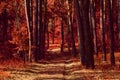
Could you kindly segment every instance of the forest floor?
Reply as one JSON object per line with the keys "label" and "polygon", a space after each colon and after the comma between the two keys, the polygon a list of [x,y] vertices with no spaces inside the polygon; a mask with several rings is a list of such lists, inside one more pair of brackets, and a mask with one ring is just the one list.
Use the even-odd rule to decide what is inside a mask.
{"label": "forest floor", "polygon": [[83,65],[82,67],[78,57],[75,58],[71,56],[73,55],[68,55],[68,53],[61,53],[60,55],[59,49],[52,49],[46,54],[46,58],[44,60],[40,60],[39,63],[29,63],[25,65],[21,65],[24,63],[21,61],[14,61],[14,62],[9,60],[9,62],[4,62],[0,63],[0,80],[120,80],[120,64],[119,57],[120,53],[115,53],[116,59],[116,65],[114,66],[110,66],[109,57],[109,53],[107,56],[108,60],[105,62],[104,63],[101,59],[101,53],[97,59],[95,56],[95,69],[85,69],[85,68]]}

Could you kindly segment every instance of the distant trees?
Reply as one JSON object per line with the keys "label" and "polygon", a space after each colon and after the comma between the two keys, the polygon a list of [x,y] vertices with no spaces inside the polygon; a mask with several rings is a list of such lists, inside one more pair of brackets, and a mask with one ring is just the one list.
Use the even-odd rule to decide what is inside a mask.
{"label": "distant trees", "polygon": [[[99,17],[100,21],[100,26],[96,25],[98,21],[97,20],[96,15],[98,15],[98,12],[96,13],[97,10],[95,10],[98,4],[95,3],[97,2],[92,0],[84,1],[74,0],[74,4],[76,9],[77,22],[78,26],[78,38],[80,54],[81,61],[83,65],[86,65],[86,67],[90,67],[87,65],[92,65],[93,68],[94,64],[94,60],[93,53],[93,48],[97,54],[98,53],[98,49],[96,48],[100,47],[102,49],[103,55],[103,60],[106,61],[107,59],[106,54],[108,50],[108,45],[110,45],[110,54],[111,58],[110,56],[111,65],[114,65],[115,63],[115,55],[114,57],[115,45],[114,41],[115,35],[115,27],[114,29],[115,20],[114,22],[115,18],[113,16],[115,15],[114,11],[115,7],[115,2],[113,1],[108,0],[106,1],[102,0],[98,3],[100,3],[99,9],[100,7],[100,14],[99,12],[100,19]],[[98,34],[97,27],[100,27],[101,37],[100,37],[94,34]],[[105,38],[109,38],[110,44],[107,44],[106,46],[106,40],[109,40]],[[101,44],[98,40],[98,38],[102,39],[101,40]],[[109,37],[106,37],[107,33],[109,33]],[[103,46],[98,46],[98,44],[100,44]],[[93,46],[93,40],[94,42],[94,49]],[[107,31],[107,28],[109,32],[104,32]],[[86,56],[90,55],[89,56],[89,57]],[[93,39],[94,36],[94,41]],[[88,43],[89,41],[89,45]],[[90,52],[87,52],[88,51]]]}
{"label": "distant trees", "polygon": [[[49,21],[50,19],[55,20],[56,17],[59,17],[61,20],[61,52],[64,52],[65,36],[65,34],[69,37],[68,42],[68,48],[69,52],[72,48],[72,51],[73,55],[76,55],[76,50],[74,32],[74,20],[73,22],[74,18],[73,13],[76,15],[77,27],[78,33],[77,38],[78,36],[79,50],[81,63],[87,67],[87,68],[91,67],[94,68],[94,53],[96,53],[98,57],[98,51],[101,51],[102,49],[103,55],[103,60],[106,61],[107,59],[106,54],[108,50],[108,48],[107,46],[109,45],[106,40],[109,40],[110,42],[110,48],[111,60],[111,64],[114,65],[115,64],[114,49],[115,48],[114,43],[114,35],[115,37],[114,28],[114,21],[115,23],[113,16],[113,8],[115,5],[114,1],[109,1],[111,0],[105,1],[100,1],[88,0],[84,1],[74,0],[75,11],[77,11],[74,13],[73,8],[73,1],[69,0],[65,1],[62,1],[56,0],[54,6],[57,8],[52,7],[48,9],[47,4],[48,1],[46,0],[40,1],[36,0],[36,1],[29,0],[27,6],[28,20],[30,23],[29,22],[30,30],[34,30],[32,31],[34,32],[30,31],[30,32],[33,43],[31,43],[33,46],[34,50],[33,54],[34,52],[35,61],[38,61],[39,59],[44,57],[46,48],[45,50],[46,39],[45,35],[47,34],[46,31],[48,29]],[[47,10],[51,11],[50,13],[55,16],[49,17],[48,17],[48,11]],[[35,10],[32,10],[33,8],[31,1],[35,3],[34,8],[35,6]],[[54,32],[52,38],[54,44]],[[51,25],[55,24],[56,23],[50,22]],[[119,15],[118,17],[118,26],[119,24]],[[67,30],[67,34],[65,33],[63,32]],[[119,2],[118,4],[118,10],[119,8]],[[34,15],[34,17],[31,17],[31,15]],[[35,26],[31,26],[34,24],[35,24]],[[101,37],[97,36],[99,35],[101,35]],[[98,4],[97,2],[99,2],[99,6]],[[108,38],[108,34],[109,32],[109,36]],[[63,7],[67,6],[66,7],[66,8]],[[100,23],[97,22],[101,21],[100,22]],[[98,31],[99,28],[100,31]],[[99,41],[100,39],[101,41],[101,42]],[[31,19],[31,23],[30,21]]]}
{"label": "distant trees", "polygon": [[[61,39],[59,43],[60,45],[61,43],[61,52],[64,53],[64,50],[67,45],[68,51],[68,52],[73,54],[74,56],[77,55],[77,48],[79,53],[82,65],[86,66],[86,68],[94,68],[94,52],[99,58],[99,52],[102,52],[104,62],[105,61],[107,61],[107,52],[110,52],[110,57],[111,65],[115,65],[115,57],[114,53],[116,48],[117,49],[117,51],[120,45],[120,26],[119,28],[120,22],[120,11],[119,13],[120,5],[120,1],[118,0],[65,0],[67,1],[62,0],[58,0],[52,1],[55,3],[49,3],[49,0],[25,0],[20,3],[16,0],[12,0],[7,2],[5,1],[0,2],[0,38],[1,44],[12,44],[18,46],[14,48],[14,50],[18,50],[18,53],[23,52],[24,52],[24,60],[30,62],[34,59],[37,63],[41,58],[42,60],[45,56],[46,51],[50,43],[50,38],[53,44],[55,43],[56,31],[56,26],[59,26],[59,35]],[[22,12],[24,8],[23,6],[25,6],[25,12]],[[74,44],[78,43],[79,48]],[[118,48],[116,46],[118,42],[119,44]],[[25,2],[25,5],[21,4]],[[48,46],[45,46],[47,42]],[[58,23],[56,23],[57,21],[58,19]]]}
{"label": "distant trees", "polygon": [[[20,24],[23,20],[24,22],[24,18],[20,16],[24,16],[23,15],[21,11],[23,8],[21,8],[20,3],[16,6],[19,6],[19,8],[13,6],[15,6],[15,1],[11,0],[12,1],[8,1],[4,0],[5,1],[1,1],[0,4],[0,46],[1,50],[0,52],[3,56],[4,57],[7,59],[10,59],[16,51],[16,47],[17,48],[19,43],[15,39],[17,39],[18,38],[17,32],[18,34],[17,30],[18,31],[16,26],[16,22],[17,18],[15,17],[19,17],[20,21],[19,19]],[[15,34],[14,31],[16,31],[16,32]],[[17,13],[18,15],[15,14]],[[23,19],[22,21],[20,20]],[[19,12],[20,10],[20,14]],[[14,38],[13,37],[14,34]],[[17,36],[15,36],[16,34]],[[24,26],[24,23],[23,24]]]}
{"label": "distant trees", "polygon": [[[36,62],[42,58],[44,58],[45,50],[45,39],[46,23],[46,12],[47,6],[46,7],[47,3],[47,2],[46,0],[42,1],[43,0],[38,1],[38,0],[35,1],[31,0],[27,0],[26,3],[26,10],[27,10],[26,12],[27,16],[26,18],[28,22],[28,23],[27,27],[28,26],[29,42],[29,57],[28,55],[29,61],[33,60],[31,59],[34,58]],[[44,5],[45,7],[44,12],[44,16],[43,14],[43,10],[42,6]],[[44,23],[43,20],[43,15],[44,17]],[[34,9],[35,6],[35,11]],[[36,5],[33,5],[34,4]],[[32,46],[33,45],[35,46]]]}

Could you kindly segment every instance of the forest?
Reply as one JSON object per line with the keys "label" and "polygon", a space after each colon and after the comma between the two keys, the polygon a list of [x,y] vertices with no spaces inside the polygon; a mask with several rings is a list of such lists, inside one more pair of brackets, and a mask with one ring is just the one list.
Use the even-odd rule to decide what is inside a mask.
{"label": "forest", "polygon": [[120,22],[120,0],[0,0],[0,80],[120,80]]}

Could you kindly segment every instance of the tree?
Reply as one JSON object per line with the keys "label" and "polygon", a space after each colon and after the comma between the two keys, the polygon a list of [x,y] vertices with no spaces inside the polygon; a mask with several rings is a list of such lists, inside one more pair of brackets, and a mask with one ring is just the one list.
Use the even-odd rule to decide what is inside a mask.
{"label": "tree", "polygon": [[64,51],[64,21],[62,17],[61,22],[61,53],[65,52]]}
{"label": "tree", "polygon": [[44,32],[45,28],[44,23],[42,20],[43,20],[43,7],[42,9],[43,1],[41,0],[39,2],[39,19],[38,32],[38,41],[39,39],[38,44],[38,53],[39,55],[38,56],[39,60],[43,58],[44,58],[45,50],[45,45],[44,41],[45,39]]}
{"label": "tree", "polygon": [[28,4],[30,4],[29,0],[24,0],[25,4],[25,10],[27,23],[28,30],[29,42],[29,46],[28,55],[29,63],[31,60],[31,53],[32,45],[31,36],[30,23],[30,5]]}
{"label": "tree", "polygon": [[102,0],[101,0],[100,4],[101,4],[100,14],[102,15],[100,16],[101,18],[100,22],[101,21],[100,23],[102,24],[100,24],[101,28],[102,33],[101,31],[102,34],[101,34],[102,48],[103,56],[103,60],[106,61],[106,49],[105,36],[105,7],[104,2],[106,1]]}
{"label": "tree", "polygon": [[119,40],[119,51],[120,49],[120,0],[117,0],[118,8],[118,22],[117,26],[118,24],[118,28]]}
{"label": "tree", "polygon": [[94,50],[96,54],[97,58],[98,56],[98,52],[97,39],[97,35],[96,26],[97,28],[96,23],[96,14],[95,7],[96,9],[95,5],[96,5],[94,0],[91,0],[90,5],[90,15],[91,27],[93,31],[94,43]]}
{"label": "tree", "polygon": [[[79,32],[78,36],[80,40],[80,44],[78,45],[80,46],[81,60],[82,64],[86,66],[86,68],[94,68],[94,59],[93,54],[94,56],[93,52],[94,54],[94,49],[93,44],[94,46],[93,42],[91,30],[89,18],[90,17],[89,14],[90,5],[89,7],[90,3],[90,0],[82,1],[79,2],[78,0],[74,0],[75,8],[76,8],[76,12],[78,24],[78,31],[79,29],[78,33]],[[80,12],[81,10],[81,14]]]}
{"label": "tree", "polygon": [[38,51],[38,33],[39,35],[38,30],[38,13],[39,15],[38,10],[38,0],[36,0],[35,3],[36,4],[35,9],[35,24],[33,36],[33,41],[34,49],[33,53],[34,51],[34,56],[36,63],[38,60],[38,54],[39,56]]}
{"label": "tree", "polygon": [[72,53],[75,57],[76,55],[76,49],[74,37],[73,28],[72,13],[72,5],[71,7],[72,3],[72,0],[70,3],[70,0],[67,0],[67,4],[68,12],[68,28],[70,32],[70,40],[71,38],[70,42],[71,40],[72,49]]}
{"label": "tree", "polygon": [[[109,31],[110,35],[109,33],[110,39],[110,57],[111,65],[115,65],[115,61],[114,50],[114,30],[113,26],[114,28],[113,23],[113,6],[110,4],[112,4],[110,0],[108,0],[108,19],[109,27]],[[113,0],[112,1],[113,3]]]}
{"label": "tree", "polygon": [[83,17],[83,22],[84,30],[85,44],[86,58],[85,56],[86,62],[86,68],[90,68],[88,67],[94,68],[94,56],[93,58],[94,53],[93,55],[94,51],[93,42],[92,35],[90,27],[89,16],[89,12],[90,6],[89,8],[90,2],[90,0],[85,0],[87,1],[81,1],[81,4],[84,4],[82,5],[83,15],[82,13]]}
{"label": "tree", "polygon": [[78,0],[74,0],[74,4],[76,13],[77,27],[78,31],[78,40],[79,48],[79,52],[80,58],[82,65],[85,65],[86,61],[85,63],[85,51],[84,38],[84,32],[83,28],[82,24],[83,26],[82,22],[80,10],[82,10],[80,8],[79,1]]}
{"label": "tree", "polygon": [[48,23],[47,18],[47,0],[44,0],[44,26],[43,31],[43,35],[44,41],[43,39],[44,43],[44,47],[43,47],[45,50],[45,36],[47,25],[47,21]]}

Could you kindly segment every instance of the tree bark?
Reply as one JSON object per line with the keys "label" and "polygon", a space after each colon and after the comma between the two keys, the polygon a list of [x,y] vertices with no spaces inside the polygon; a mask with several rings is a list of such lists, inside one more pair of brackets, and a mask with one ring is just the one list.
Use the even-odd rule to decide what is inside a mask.
{"label": "tree bark", "polygon": [[[39,54],[38,58],[39,56],[39,60],[43,58],[44,58],[45,51],[44,53],[45,49],[44,51],[45,44],[44,46],[45,42],[44,39],[45,41],[44,33],[44,29],[46,25],[44,24],[42,20],[44,18],[42,17],[46,15],[41,14],[43,13],[42,9],[43,1],[41,0],[39,0],[39,26],[38,30],[39,30],[38,34],[38,38],[39,42],[38,40],[38,45],[39,51],[38,49]],[[45,23],[45,20],[44,21]]]}
{"label": "tree bark", "polygon": [[30,24],[30,13],[29,12],[30,8],[29,4],[29,0],[25,0],[24,3],[25,1],[25,10],[27,23],[28,31],[29,44],[28,57],[29,63],[31,60],[31,50],[32,48],[31,45],[32,47],[31,42],[31,37]]}
{"label": "tree bark", "polygon": [[94,68],[94,56],[93,58],[94,54],[93,55],[94,51],[94,47],[93,44],[94,46],[93,42],[91,30],[90,26],[89,15],[89,11],[90,5],[89,7],[90,3],[90,0],[83,0],[85,1],[81,1],[83,14],[82,13],[83,17],[82,16],[83,20],[84,32],[85,41],[85,45],[86,57],[85,56],[86,62],[86,68]]}
{"label": "tree bark", "polygon": [[101,17],[100,15],[101,19],[101,30],[102,36],[101,34],[102,47],[103,57],[103,61],[106,61],[106,48],[105,35],[105,7],[104,2],[106,1],[102,0],[101,0],[100,5],[101,3],[101,7],[100,11]]}
{"label": "tree bark", "polygon": [[33,34],[33,40],[34,50],[34,54],[35,62],[39,61],[38,60],[38,0],[36,0],[35,5],[36,5],[35,10],[35,21],[34,34],[33,32],[34,36]]}
{"label": "tree bark", "polygon": [[63,20],[62,18],[61,21],[61,53],[65,52],[64,51],[64,27],[63,24],[64,26]]}
{"label": "tree bark", "polygon": [[85,57],[86,53],[85,50],[84,37],[84,32],[83,28],[82,24],[83,26],[82,22],[80,10],[79,0],[74,0],[74,4],[76,13],[77,27],[78,31],[78,38],[79,50],[80,60],[82,65],[85,65],[86,64]]}
{"label": "tree bark", "polygon": [[91,13],[91,18],[90,16],[91,20],[91,26],[93,29],[92,28],[93,32],[94,42],[94,51],[97,57],[98,57],[98,50],[97,41],[97,37],[96,24],[96,18],[95,14],[96,16],[95,7],[95,1],[91,0],[91,6],[90,7],[91,11],[90,9]]}
{"label": "tree bark", "polygon": [[120,50],[120,0],[117,0],[118,6],[118,22],[117,26],[118,24],[118,28],[119,40],[119,52]]}
{"label": "tree bark", "polygon": [[70,32],[70,36],[72,48],[72,53],[75,57],[76,55],[76,49],[74,37],[73,29],[73,25],[72,16],[72,11],[71,13],[72,6],[69,5],[72,3],[69,3],[69,0],[67,0],[67,4],[68,12],[68,25]]}
{"label": "tree bark", "polygon": [[113,23],[113,10],[112,12],[113,8],[112,10],[111,0],[108,0],[108,17],[109,29],[110,43],[110,57],[111,65],[115,65],[115,61],[114,50],[114,29],[113,26],[114,28]]}

